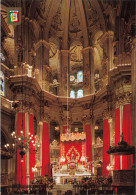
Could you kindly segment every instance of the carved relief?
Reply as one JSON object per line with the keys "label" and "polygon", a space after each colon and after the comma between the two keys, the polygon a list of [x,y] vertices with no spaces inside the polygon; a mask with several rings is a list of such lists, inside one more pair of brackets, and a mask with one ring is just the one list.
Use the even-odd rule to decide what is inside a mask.
{"label": "carved relief", "polygon": [[120,93],[115,95],[114,100],[116,104],[116,107],[119,107],[119,105],[123,105],[127,103],[131,103],[132,99],[132,92],[127,92],[125,93]]}
{"label": "carved relief", "polygon": [[103,113],[102,111],[103,120],[106,119],[110,118],[111,116],[111,114],[108,109],[109,108],[105,109],[104,109]]}
{"label": "carved relief", "polygon": [[56,32],[57,30],[60,31],[62,30],[61,27],[62,22],[61,17],[61,7],[59,7],[57,13],[56,11],[56,15],[53,17],[53,21],[51,25],[54,30],[55,28]]}
{"label": "carved relief", "polygon": [[83,57],[81,52],[83,47],[80,45],[74,45],[70,47],[70,60],[74,62],[79,62],[83,61]]}
{"label": "carved relief", "polygon": [[52,58],[56,55],[58,47],[57,46],[57,45],[52,42],[50,42],[50,45],[51,47],[49,51],[49,57]]}
{"label": "carved relief", "polygon": [[89,28],[90,27],[94,25],[96,25],[96,24],[99,20],[99,16],[97,12],[93,7],[91,4],[90,0],[89,2],[89,11],[88,24]]}
{"label": "carved relief", "polygon": [[17,59],[19,64],[20,66],[22,61],[23,63],[23,51],[24,51],[22,39],[20,37],[17,42],[17,45],[18,57]]}
{"label": "carved relief", "polygon": [[77,16],[74,12],[72,19],[72,21],[70,25],[70,32],[72,33],[76,33],[80,31],[81,31],[80,26],[80,21],[79,21]]}
{"label": "carved relief", "polygon": [[107,68],[108,64],[108,58],[106,54],[105,52],[102,60],[102,75],[105,76],[106,76],[108,71],[108,66]]}
{"label": "carved relief", "polygon": [[48,0],[44,0],[40,1],[40,10],[43,17],[44,17],[46,5],[46,1]]}

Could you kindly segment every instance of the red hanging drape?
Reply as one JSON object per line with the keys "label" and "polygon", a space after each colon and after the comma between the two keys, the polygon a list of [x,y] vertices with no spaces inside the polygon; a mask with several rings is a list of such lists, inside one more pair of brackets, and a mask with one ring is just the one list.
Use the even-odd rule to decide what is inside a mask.
{"label": "red hanging drape", "polygon": [[63,134],[66,133],[67,126],[63,126],[62,134],[63,132]]}
{"label": "red hanging drape", "polygon": [[66,142],[64,143],[65,151],[65,163],[68,163],[71,159],[71,154],[74,153],[75,159],[76,161],[76,157],[78,159],[77,162],[81,162],[80,161],[82,154],[82,141],[72,141],[74,142],[69,141],[71,142]]}
{"label": "red hanging drape", "polygon": [[42,176],[45,176],[45,174],[49,176],[51,175],[50,164],[50,155],[49,140],[49,132],[48,125],[47,123],[43,123],[43,127],[42,140]]}
{"label": "red hanging drape", "polygon": [[[129,144],[132,145],[132,126],[131,111],[131,104],[126,104],[128,105],[124,105],[123,108],[123,119],[122,130],[124,141],[125,141]],[[130,170],[133,164],[133,157],[132,155],[128,155],[126,156],[122,156],[122,169],[128,170],[129,168]]]}
{"label": "red hanging drape", "polygon": [[[115,108],[115,145],[117,145],[120,140],[120,111],[118,107],[116,110]],[[114,168],[115,170],[119,170],[120,168],[120,156],[118,156],[116,155],[114,159],[115,159],[115,163]]]}
{"label": "red hanging drape", "polygon": [[[22,162],[21,161],[21,157],[19,153],[19,149],[17,149],[16,167],[16,182],[17,184],[26,185],[26,155],[23,156],[23,162]],[[23,130],[23,134],[25,137],[25,113],[17,113],[17,136],[20,136],[20,131]],[[21,162],[22,164],[22,165],[21,167]],[[21,177],[22,174],[22,179]],[[23,122],[23,126],[22,124]]]}
{"label": "red hanging drape", "polygon": [[[34,179],[34,172],[32,172],[32,169],[35,165],[35,153],[33,144],[31,141],[30,146],[30,181]],[[33,139],[32,139],[35,143],[35,139],[34,126],[34,121],[33,116],[31,113],[29,116],[29,131],[32,136],[33,134]]]}
{"label": "red hanging drape", "polygon": [[85,127],[86,137],[86,153],[87,161],[90,162],[92,161],[92,145],[91,132],[91,126],[90,125],[86,125]]}
{"label": "red hanging drape", "polygon": [[107,153],[108,150],[110,145],[110,135],[109,126],[108,119],[105,119],[103,123],[103,175],[107,175],[109,174],[109,170],[108,172],[106,168],[110,163],[110,155],[108,154]]}

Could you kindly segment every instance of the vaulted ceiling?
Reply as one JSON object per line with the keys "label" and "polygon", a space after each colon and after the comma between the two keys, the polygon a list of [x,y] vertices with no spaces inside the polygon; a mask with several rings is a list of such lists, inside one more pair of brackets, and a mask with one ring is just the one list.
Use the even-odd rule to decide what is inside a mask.
{"label": "vaulted ceiling", "polygon": [[[114,29],[114,12],[113,5],[107,1],[101,0],[100,1],[96,0],[84,0],[86,1],[78,0],[44,0],[40,1],[36,1],[28,2],[27,8],[28,12],[28,17],[31,17],[35,26],[44,28],[44,39],[47,40],[54,35],[62,44],[62,48],[67,50],[70,44],[73,40],[80,40],[85,48],[93,42],[97,38],[96,33],[98,37],[100,32],[104,32],[108,29]],[[37,32],[36,35],[41,36]]]}

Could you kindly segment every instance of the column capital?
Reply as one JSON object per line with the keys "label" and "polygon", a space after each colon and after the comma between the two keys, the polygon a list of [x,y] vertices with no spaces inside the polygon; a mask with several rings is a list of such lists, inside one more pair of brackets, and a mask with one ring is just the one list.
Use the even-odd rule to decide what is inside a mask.
{"label": "column capital", "polygon": [[39,121],[38,125],[41,126],[43,125],[43,122],[41,121]]}
{"label": "column capital", "polygon": [[109,109],[104,109],[103,113],[102,111],[103,120],[106,120],[107,119],[109,123],[109,119],[111,119],[111,115],[109,111],[107,110]]}
{"label": "column capital", "polygon": [[112,122],[112,118],[109,118],[108,121],[110,125]]}

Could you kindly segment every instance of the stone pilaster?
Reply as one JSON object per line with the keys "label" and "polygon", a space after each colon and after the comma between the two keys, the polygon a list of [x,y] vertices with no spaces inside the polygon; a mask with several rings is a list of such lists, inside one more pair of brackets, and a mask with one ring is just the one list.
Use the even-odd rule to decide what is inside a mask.
{"label": "stone pilaster", "polygon": [[[123,114],[123,106],[121,104],[119,108],[120,108],[120,137],[122,134],[122,128]],[[122,154],[120,157],[120,170],[122,170],[122,162],[123,164],[122,159]],[[121,140],[120,139],[120,141],[121,141]]]}
{"label": "stone pilaster", "polygon": [[88,47],[86,49],[85,47],[82,51],[83,55],[83,87],[84,95],[87,95],[91,93],[91,72],[90,57],[90,49],[92,48]]}
{"label": "stone pilaster", "polygon": [[61,77],[62,81],[61,79],[61,95],[64,96],[69,97],[70,91],[70,81],[69,76],[70,78],[69,72],[70,74],[69,65],[69,50],[61,50],[61,75],[62,73]]}
{"label": "stone pilaster", "polygon": [[[39,127],[38,128],[39,130],[38,135],[40,142],[41,146],[40,144],[40,157],[39,162],[40,160],[40,164],[42,167],[42,138],[43,126],[43,122],[40,121],[38,125]],[[42,175],[42,171],[40,167],[40,171],[39,175],[41,176]]]}
{"label": "stone pilaster", "polygon": [[136,37],[133,41],[131,55],[131,70],[132,78],[131,76],[132,88],[132,129],[133,141],[133,145],[135,145],[136,147],[135,131],[136,133]]}
{"label": "stone pilaster", "polygon": [[113,41],[114,35],[113,31],[109,31],[107,32],[103,35],[99,41],[100,43],[103,47],[103,53],[104,55],[103,60],[106,58],[108,61],[108,65],[107,70],[111,70],[113,67],[113,60],[114,54]]}
{"label": "stone pilaster", "polygon": [[[113,123],[113,119],[111,118],[108,119],[109,124],[110,134],[110,146],[114,145],[113,144],[114,134]],[[114,164],[114,156],[112,155],[110,155],[110,165],[113,166]]]}
{"label": "stone pilaster", "polygon": [[[26,150],[26,171],[27,185],[31,184],[30,183],[30,154],[29,150]],[[27,111],[25,114],[25,124],[26,128],[25,126],[26,131],[26,135],[28,135],[29,131],[29,114]]]}

